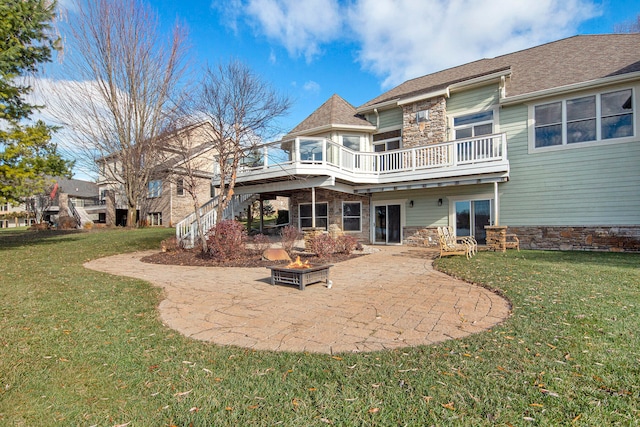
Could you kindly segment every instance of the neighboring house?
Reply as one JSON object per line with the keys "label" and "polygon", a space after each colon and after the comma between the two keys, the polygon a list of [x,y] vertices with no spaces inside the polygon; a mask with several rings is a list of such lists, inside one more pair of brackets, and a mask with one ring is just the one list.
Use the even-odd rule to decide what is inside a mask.
{"label": "neighboring house", "polygon": [[[213,175],[215,147],[210,142],[210,131],[206,128],[210,123],[204,122],[198,124],[187,126],[170,133],[162,138],[162,162],[155,169],[149,180],[146,197],[138,205],[137,216],[143,215],[146,224],[154,226],[173,226],[194,210],[192,197],[187,192],[188,179],[185,175],[185,162],[191,162],[191,166],[197,169],[197,188],[199,200],[203,203],[210,200],[214,195],[210,180]],[[120,178],[112,176],[111,171],[117,171],[121,169],[111,157],[105,157],[98,162],[99,170],[98,182],[100,197],[108,207],[105,218],[107,225],[126,226],[128,204]],[[109,194],[114,196],[110,202]],[[108,168],[106,162],[112,163]]]}
{"label": "neighboring house", "polygon": [[560,249],[640,251],[640,34],[576,36],[491,59],[484,59],[407,81],[357,108],[335,94],[281,140],[251,151],[252,161],[238,172],[235,194],[259,194],[263,197],[285,196],[291,199],[291,221],[303,229],[337,227],[363,241],[382,244],[435,242],[435,228],[451,224],[459,235],[473,235],[481,244],[486,241],[487,226],[506,225],[519,235],[522,247]]}
{"label": "neighboring house", "polygon": [[98,195],[98,186],[92,182],[82,180],[57,177],[51,179],[54,188],[49,192],[27,198],[28,208],[25,202],[17,206],[6,205],[0,205],[0,228],[34,225],[39,222],[44,222],[56,225],[60,216],[68,216],[75,217],[77,224],[82,225],[88,222],[101,222],[101,212],[104,212],[104,207],[100,202]]}

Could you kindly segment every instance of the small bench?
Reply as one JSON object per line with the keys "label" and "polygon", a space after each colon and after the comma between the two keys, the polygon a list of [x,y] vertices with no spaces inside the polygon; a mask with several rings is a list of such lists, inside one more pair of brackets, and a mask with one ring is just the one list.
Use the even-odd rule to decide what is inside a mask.
{"label": "small bench", "polygon": [[519,239],[516,234],[506,234],[505,247],[507,249],[517,249],[518,253],[520,251],[519,244]]}

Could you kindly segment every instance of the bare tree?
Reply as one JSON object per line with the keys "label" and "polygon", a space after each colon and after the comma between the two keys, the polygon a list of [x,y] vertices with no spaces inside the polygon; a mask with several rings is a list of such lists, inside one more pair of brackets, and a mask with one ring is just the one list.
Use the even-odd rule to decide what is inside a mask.
{"label": "bare tree", "polygon": [[198,242],[202,251],[207,253],[208,247],[202,222],[201,208],[204,194],[210,193],[212,166],[213,166],[215,150],[208,138],[211,133],[210,123],[206,122],[187,124],[176,122],[175,129],[168,133],[166,138],[168,142],[164,149],[172,154],[166,165],[166,180],[180,187],[184,193],[188,194],[191,199],[196,222]]}
{"label": "bare tree", "polygon": [[45,212],[52,206],[57,195],[58,189],[57,183],[52,178],[46,178],[39,184],[34,186],[32,190],[32,195],[23,199],[23,200],[28,216],[33,216],[37,224],[41,224],[43,221]]}
{"label": "bare tree", "polygon": [[163,162],[165,153],[157,148],[162,135],[170,124],[178,102],[176,94],[184,73],[185,46],[186,34],[177,23],[167,37],[160,28],[156,13],[142,0],[76,0],[70,18],[65,70],[75,78],[55,85],[54,95],[62,99],[53,108],[85,162],[85,166],[100,165],[101,180],[112,181],[117,190],[122,192],[128,208],[127,226],[135,225],[136,210],[144,201],[149,180],[156,167]]}
{"label": "bare tree", "polygon": [[217,208],[217,217],[222,218],[223,212],[230,202],[234,193],[238,167],[246,154],[260,142],[274,136],[279,130],[275,125],[278,118],[286,114],[292,105],[289,97],[278,93],[247,66],[238,60],[232,60],[225,64],[219,64],[215,69],[207,68],[203,82],[200,96],[196,110],[212,124],[211,140],[217,151],[217,164],[220,181],[219,202]]}
{"label": "bare tree", "polygon": [[620,24],[616,24],[614,27],[614,32],[619,33],[636,33],[640,32],[640,15],[637,15],[636,19],[625,22]]}

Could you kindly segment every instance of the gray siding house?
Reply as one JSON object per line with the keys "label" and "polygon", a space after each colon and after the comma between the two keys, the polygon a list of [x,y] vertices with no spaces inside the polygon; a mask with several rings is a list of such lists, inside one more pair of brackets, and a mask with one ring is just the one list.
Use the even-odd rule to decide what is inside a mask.
{"label": "gray siding house", "polygon": [[640,251],[640,75],[640,34],[580,35],[491,59],[481,60],[409,80],[356,108],[335,94],[280,141],[266,144],[251,152],[251,160],[239,171],[235,194],[259,194],[264,197],[289,196],[292,222],[303,229],[338,229],[375,244],[436,244],[435,231],[438,226],[452,225],[458,235],[471,235],[484,244],[489,229],[506,227],[519,236],[522,248],[633,251]]}

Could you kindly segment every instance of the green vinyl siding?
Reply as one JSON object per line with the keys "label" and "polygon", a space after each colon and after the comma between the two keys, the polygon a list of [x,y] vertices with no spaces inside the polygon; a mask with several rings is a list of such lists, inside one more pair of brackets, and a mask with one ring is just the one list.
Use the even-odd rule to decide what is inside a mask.
{"label": "green vinyl siding", "polygon": [[455,116],[468,113],[470,111],[484,110],[490,108],[498,103],[499,97],[499,87],[497,83],[462,92],[454,93],[451,96],[447,101],[447,114],[450,116]]}
{"label": "green vinyl siding", "polygon": [[403,123],[403,113],[401,108],[397,107],[392,109],[387,110],[379,111],[379,129],[392,128],[390,127],[400,128]]}
{"label": "green vinyl siding", "polygon": [[[375,193],[372,196],[372,203],[375,203],[387,200],[406,200],[405,207],[405,226],[410,227],[430,227],[445,226],[449,225],[449,198],[460,198],[466,196],[473,199],[476,194],[490,195],[493,197],[493,184],[484,184],[482,185],[451,186],[435,189],[408,190],[400,191],[394,191]],[[438,206],[438,198],[443,200],[442,206]],[[414,206],[410,208],[409,203],[412,199],[414,202]]]}
{"label": "green vinyl siding", "polygon": [[640,141],[616,144],[578,146],[563,150],[529,153],[527,122],[527,106],[505,107],[500,112],[501,131],[507,133],[510,168],[510,181],[500,185],[500,222],[507,225],[578,226],[601,225],[640,225]]}

